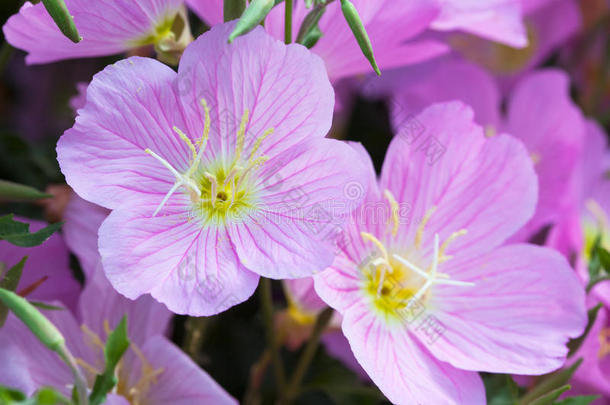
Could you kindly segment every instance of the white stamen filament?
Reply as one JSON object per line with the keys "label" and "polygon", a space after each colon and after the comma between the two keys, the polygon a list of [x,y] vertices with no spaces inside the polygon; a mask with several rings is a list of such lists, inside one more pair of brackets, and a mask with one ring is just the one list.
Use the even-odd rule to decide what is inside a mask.
{"label": "white stamen filament", "polygon": [[207,172],[203,175],[210,181],[211,185],[211,189],[210,196],[212,207],[215,207],[215,203],[217,195],[218,186],[218,182],[215,176],[208,172]]}

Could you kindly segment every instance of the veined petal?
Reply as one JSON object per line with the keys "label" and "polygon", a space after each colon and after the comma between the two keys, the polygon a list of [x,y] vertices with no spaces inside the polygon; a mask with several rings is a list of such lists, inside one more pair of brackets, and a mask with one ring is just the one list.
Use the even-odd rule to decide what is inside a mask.
{"label": "veined petal", "polygon": [[[189,357],[171,342],[162,336],[155,336],[148,339],[141,349],[145,357],[151,362],[151,366],[155,369],[162,369],[161,373],[157,378],[156,383],[152,384],[144,399],[145,404],[156,405],[163,405],[167,404],[178,405],[190,405],[196,403],[204,403],[224,405],[235,405],[239,403],[234,399],[217,383]],[[138,379],[137,367],[132,378]]]}
{"label": "veined petal", "polygon": [[34,4],[26,2],[18,14],[11,17],[3,28],[6,38],[11,45],[29,52],[26,61],[30,64],[45,63],[72,58],[109,55],[122,52],[136,46],[135,42],[155,33],[155,29],[165,19],[174,17],[182,3],[182,0],[97,0],[93,2],[86,0],[66,0],[66,4],[83,39],[77,44],[73,43],[61,33],[42,3]]}
{"label": "veined petal", "polygon": [[268,130],[274,129],[259,146],[258,155],[271,158],[306,139],[323,138],[330,129],[334,102],[334,94],[322,61],[302,46],[294,44],[287,46],[267,34],[262,27],[258,27],[246,36],[239,37],[229,46],[226,41],[235,23],[227,23],[215,27],[200,37],[187,48],[181,60],[176,87],[190,119],[188,130],[190,134],[201,134],[205,125],[201,109],[201,99],[205,99],[211,110],[211,134],[208,147],[211,152],[229,157],[236,149],[237,135],[241,121],[247,110],[248,118],[244,130],[244,153],[249,153],[258,139]]}
{"label": "veined petal", "polygon": [[503,373],[528,374],[544,374],[563,366],[568,350],[566,344],[569,339],[580,335],[587,322],[584,290],[576,274],[560,254],[550,249],[528,245],[509,245],[488,253],[462,260],[456,258],[451,260],[445,271],[453,278],[474,283],[474,287],[437,286],[428,308],[445,327],[443,335],[428,349],[438,358],[462,369]]}
{"label": "veined petal", "polygon": [[225,230],[221,226],[211,225],[204,227],[196,218],[188,217],[187,200],[183,204],[167,205],[167,214],[151,218],[150,211],[154,205],[123,208],[113,211],[100,228],[99,246],[105,272],[112,285],[122,294],[133,300],[146,292],[168,307],[172,312],[200,316],[216,314],[238,303],[245,301],[255,290],[259,277],[246,269],[240,262]]}
{"label": "veined petal", "polygon": [[258,274],[274,278],[298,278],[310,276],[316,271],[321,271],[331,264],[335,255],[336,243],[342,235],[344,225],[352,211],[359,206],[365,195],[368,184],[363,184],[366,167],[358,161],[359,155],[349,144],[329,139],[317,139],[296,146],[267,162],[258,179],[262,187],[260,194],[261,208],[243,222],[230,225],[229,234],[239,256],[245,266]]}
{"label": "veined petal", "polygon": [[174,175],[158,161],[144,151],[148,148],[158,153],[178,170],[187,170],[190,152],[185,142],[172,130],[173,126],[185,128],[185,121],[174,88],[175,72],[161,63],[149,58],[132,57],[109,66],[95,76],[87,91],[87,104],[79,113],[75,126],[67,131],[60,139],[57,146],[58,160],[67,181],[82,198],[111,209],[123,204],[126,200],[141,199],[155,199],[159,203],[175,181]]}
{"label": "veined petal", "polygon": [[377,317],[373,315],[365,305],[361,304],[351,308],[345,314],[342,328],[358,361],[373,381],[392,402],[398,404],[485,404],[485,392],[482,381],[477,373],[457,369],[436,359],[412,336],[404,328],[391,329]]}
{"label": "veined petal", "polygon": [[460,103],[435,104],[416,117],[407,117],[390,145],[384,163],[380,184],[391,191],[399,203],[409,204],[411,208],[407,224],[401,227],[397,242],[398,246],[412,246],[417,230],[428,213],[430,218],[423,228],[423,252],[431,252],[433,237],[437,232],[443,241],[452,233],[464,229],[468,232],[452,242],[447,250],[448,254],[478,255],[502,243],[525,223],[533,214],[537,193],[537,181],[531,160],[523,144],[514,138],[506,135],[485,138],[481,127],[474,124],[472,110]]}

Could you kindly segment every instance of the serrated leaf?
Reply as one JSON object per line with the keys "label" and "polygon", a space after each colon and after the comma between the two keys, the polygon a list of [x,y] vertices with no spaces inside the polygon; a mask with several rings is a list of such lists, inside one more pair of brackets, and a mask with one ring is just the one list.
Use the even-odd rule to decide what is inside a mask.
{"label": "serrated leaf", "polygon": [[109,335],[104,349],[105,365],[104,373],[96,377],[93,389],[89,397],[91,405],[98,405],[104,403],[107,393],[113,389],[117,382],[115,375],[115,370],[120,360],[130,344],[127,334],[127,320],[125,315],[114,330]]}
{"label": "serrated leaf", "polygon": [[[22,272],[27,259],[25,256],[19,263],[14,266],[5,274],[0,282],[0,288],[3,288],[9,291],[15,291],[18,285],[21,278]],[[8,315],[9,308],[0,302],[0,329],[4,324]]]}
{"label": "serrated leaf", "polygon": [[588,320],[587,325],[582,335],[577,338],[569,340],[568,345],[569,350],[568,357],[569,357],[576,353],[581,346],[588,335],[594,324],[596,320],[599,310],[604,306],[600,303],[594,307],[588,310]]}
{"label": "serrated leaf", "polygon": [[528,403],[528,405],[551,405],[565,392],[567,391],[572,387],[569,385],[564,385],[555,389]]}
{"label": "serrated leaf", "polygon": [[63,0],[41,0],[46,9],[62,33],[73,42],[76,43],[80,42],[82,38],[79,34],[73,19],[66,5]]}
{"label": "serrated leaf", "polygon": [[599,395],[590,395],[586,396],[582,396],[568,397],[563,399],[563,400],[555,402],[554,405],[588,405],[600,397]]}
{"label": "serrated leaf", "polygon": [[11,201],[20,201],[35,200],[52,197],[52,195],[42,192],[32,187],[4,180],[0,180],[0,200]]}
{"label": "serrated leaf", "polygon": [[13,218],[13,213],[5,216],[0,217],[0,240],[5,240],[17,246],[24,247],[32,247],[37,246],[43,243],[55,232],[61,228],[62,223],[52,224],[36,232],[32,233],[29,232],[29,224],[16,221]]}

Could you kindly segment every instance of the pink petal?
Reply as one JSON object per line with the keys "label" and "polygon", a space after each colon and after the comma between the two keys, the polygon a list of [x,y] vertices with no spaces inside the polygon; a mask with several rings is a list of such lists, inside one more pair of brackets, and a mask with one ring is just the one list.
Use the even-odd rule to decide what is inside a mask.
{"label": "pink petal", "polygon": [[522,140],[535,162],[535,167],[539,180],[539,197],[535,215],[516,238],[523,241],[544,226],[555,222],[564,216],[565,209],[575,204],[569,199],[578,197],[568,192],[569,182],[565,180],[572,176],[582,149],[585,132],[584,119],[578,107],[572,102],[569,92],[569,78],[562,72],[554,70],[546,70],[527,75],[514,91],[510,100],[506,131]]}
{"label": "pink petal", "polygon": [[315,291],[313,278],[308,277],[299,279],[285,280],[283,282],[284,289],[288,300],[299,308],[311,313],[316,313],[326,307],[326,305],[320,298]]}
{"label": "pink petal", "polygon": [[446,363],[437,360],[403,328],[390,329],[380,318],[374,316],[364,303],[350,309],[345,315],[342,327],[357,360],[375,383],[389,400],[397,404],[485,404],[485,391],[478,373],[459,370]]}
{"label": "pink petal", "polygon": [[494,41],[501,42],[514,47],[520,48],[527,45],[527,36],[522,17],[520,0],[443,0],[440,17],[433,23],[432,28],[439,30],[449,30],[460,29]]}
{"label": "pink petal", "polygon": [[134,47],[133,42],[145,38],[154,33],[155,29],[164,18],[174,16],[182,3],[180,0],[97,0],[93,2],[86,0],[66,0],[66,4],[83,40],[76,45],[61,33],[42,4],[33,5],[29,2],[25,3],[18,14],[11,17],[3,28],[6,37],[9,43],[28,52],[26,59],[28,64],[48,63],[64,59],[109,55],[122,52]]}
{"label": "pink petal", "polygon": [[164,405],[168,404],[177,405],[205,404],[234,405],[239,403],[234,399],[203,370],[196,364],[183,352],[167,339],[161,336],[156,336],[149,339],[142,348],[143,355],[150,361],[154,369],[163,369],[162,373],[157,377],[157,383],[152,385],[146,395],[144,403],[152,405]]}
{"label": "pink petal", "polygon": [[109,66],[95,76],[87,91],[87,105],[79,111],[75,126],[62,136],[57,145],[58,160],[67,181],[81,197],[104,207],[113,208],[135,198],[155,198],[160,202],[175,181],[172,173],[144,150],[149,148],[167,160],[178,170],[187,170],[190,153],[187,146],[172,129],[174,125],[184,130],[186,125],[172,84],[176,77],[176,73],[162,63],[147,58],[133,57]]}
{"label": "pink petal", "polygon": [[310,276],[316,271],[322,270],[331,264],[335,255],[335,244],[350,213],[359,206],[366,191],[366,184],[362,184],[366,173],[364,165],[359,163],[359,155],[346,143],[328,139],[319,139],[298,145],[268,161],[262,170],[260,180],[265,188],[261,191],[262,210],[255,212],[243,222],[229,225],[229,234],[239,257],[247,268],[263,276],[274,278],[298,278]]}
{"label": "pink petal", "polygon": [[492,372],[534,375],[548,373],[563,365],[568,351],[566,344],[569,339],[580,335],[587,321],[584,290],[576,274],[562,256],[553,250],[529,245],[509,245],[488,253],[474,256],[468,259],[451,259],[440,271],[447,272],[453,279],[473,282],[475,286],[435,286],[429,308],[446,329],[439,340],[428,348],[436,357],[462,369]]}
{"label": "pink petal", "polygon": [[324,137],[330,129],[334,100],[334,94],[321,60],[299,45],[286,45],[270,36],[260,27],[245,36],[239,37],[229,46],[226,41],[235,23],[229,23],[213,27],[209,32],[200,37],[187,48],[181,60],[176,87],[188,115],[191,120],[187,134],[202,134],[204,121],[201,105],[202,97],[210,105],[212,126],[209,147],[212,151],[229,155],[235,150],[238,129],[244,113],[249,110],[249,120],[245,128],[246,137],[244,150],[248,151],[264,132],[273,128],[273,133],[268,136],[261,145],[259,153],[271,158],[306,139]]}
{"label": "pink petal", "polygon": [[396,242],[400,246],[412,246],[416,231],[425,216],[432,208],[436,207],[424,229],[422,247],[431,252],[434,234],[438,233],[442,242],[452,233],[466,228],[467,233],[450,244],[448,250],[449,254],[458,253],[462,255],[480,254],[502,243],[531,217],[536,202],[537,184],[531,161],[523,145],[513,137],[502,135],[491,138],[484,138],[483,129],[473,123],[473,111],[460,103],[435,104],[416,117],[407,116],[388,149],[382,172],[381,187],[389,189],[400,203],[408,204],[411,208]]}
{"label": "pink petal", "polygon": [[204,20],[209,26],[212,26],[223,23],[223,14],[224,16],[223,2],[218,0],[186,0],[187,4],[198,14],[200,18]]}
{"label": "pink petal", "polygon": [[99,246],[105,272],[112,285],[122,294],[132,299],[148,293],[168,307],[172,312],[199,316],[216,314],[247,299],[255,290],[259,277],[241,265],[225,230],[215,225],[202,226],[198,219],[185,216],[188,211],[184,206],[168,204],[166,216],[151,217],[150,211],[155,209],[154,205],[132,208],[126,207],[113,211],[99,230]]}

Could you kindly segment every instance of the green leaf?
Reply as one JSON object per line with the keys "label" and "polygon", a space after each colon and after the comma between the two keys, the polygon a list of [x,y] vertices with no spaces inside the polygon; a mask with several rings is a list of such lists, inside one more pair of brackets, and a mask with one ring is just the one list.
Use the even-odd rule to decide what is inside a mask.
{"label": "green leaf", "polygon": [[228,42],[232,43],[234,39],[249,32],[262,22],[274,6],[276,1],[272,0],[252,0],[241,16],[233,31],[229,37]]}
{"label": "green leaf", "polygon": [[0,301],[10,309],[34,334],[46,347],[58,353],[63,348],[65,341],[64,337],[54,325],[37,309],[24,298],[4,288],[0,288]]}
{"label": "green leaf", "polygon": [[381,75],[381,73],[375,59],[371,42],[364,26],[355,6],[348,0],[341,0],[341,6],[343,14],[359,45],[365,57],[367,58],[377,75]]}
{"label": "green leaf", "polygon": [[49,198],[53,196],[52,195],[39,191],[32,187],[16,183],[11,182],[4,180],[0,180],[0,200],[11,201],[36,200],[45,198]]}
{"label": "green leaf", "polygon": [[601,235],[597,235],[592,246],[588,266],[589,279],[594,280],[598,278],[599,273],[601,269],[601,264],[599,256],[599,250],[601,243]]}
{"label": "green leaf", "polygon": [[50,15],[62,33],[73,42],[76,43],[80,42],[82,38],[79,34],[72,17],[64,1],[62,0],[41,0]]}
{"label": "green leaf", "polygon": [[124,316],[115,329],[108,337],[104,351],[105,363],[105,369],[103,374],[97,376],[95,381],[94,386],[89,398],[91,405],[97,405],[101,404],[105,401],[107,393],[113,389],[117,382],[115,375],[115,370],[118,363],[130,344],[127,334],[127,318]]}
{"label": "green leaf", "polygon": [[[15,291],[18,285],[21,278],[23,268],[28,257],[24,257],[21,261],[10,269],[8,271],[0,282],[0,288],[3,288],[9,291]],[[9,310],[7,306],[0,304],[0,328],[3,326],[6,320]]]}
{"label": "green leaf", "polygon": [[587,325],[582,335],[577,338],[569,340],[568,345],[569,350],[568,357],[569,357],[576,353],[588,335],[594,324],[596,320],[599,311],[602,307],[601,302],[594,307],[588,310],[588,320]]}
{"label": "green leaf", "polygon": [[36,392],[29,398],[27,398],[26,394],[18,390],[7,387],[0,386],[0,404],[5,405],[72,405],[72,402],[60,393],[55,388],[49,387],[43,387]]}
{"label": "green leaf", "polygon": [[55,232],[60,229],[62,223],[58,223],[52,224],[36,232],[32,233],[29,232],[29,224],[16,221],[13,218],[13,213],[5,216],[0,217],[0,240],[5,240],[17,246],[24,247],[31,247],[40,245],[44,242]]}
{"label": "green leaf", "polygon": [[598,249],[598,255],[600,264],[607,274],[610,274],[610,252],[600,246]]}
{"label": "green leaf", "polygon": [[241,17],[241,16],[246,8],[246,0],[224,0],[223,7],[223,14],[225,22],[231,21]]}
{"label": "green leaf", "polygon": [[554,403],[554,401],[558,399],[564,392],[568,391],[572,387],[569,385],[564,385],[555,389],[528,403],[530,405],[550,405]]}
{"label": "green leaf", "polygon": [[296,42],[305,46],[308,48],[312,48],[323,35],[319,27],[319,22],[326,10],[326,6],[317,6],[309,12],[301,25],[297,35]]}
{"label": "green leaf", "polygon": [[563,400],[555,402],[554,405],[588,405],[600,397],[599,395],[590,395],[586,396],[582,396],[568,397],[563,399]]}
{"label": "green leaf", "polygon": [[582,358],[579,358],[573,365],[566,369],[562,369],[546,375],[542,377],[535,387],[534,387],[521,398],[518,403],[520,405],[529,405],[534,401],[560,388],[564,388],[566,383],[567,383],[578,368],[582,363]]}
{"label": "green leaf", "polygon": [[519,388],[510,375],[496,374],[489,375],[484,375],[483,381],[485,385],[487,401],[487,405],[512,405],[516,403],[519,397]]}
{"label": "green leaf", "polygon": [[19,390],[0,385],[0,404],[7,404],[7,405],[19,403],[25,401],[27,398],[26,394]]}

